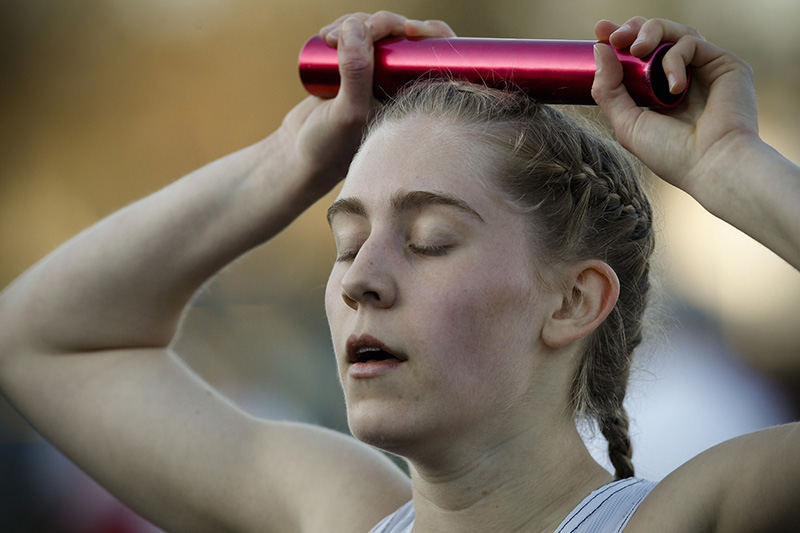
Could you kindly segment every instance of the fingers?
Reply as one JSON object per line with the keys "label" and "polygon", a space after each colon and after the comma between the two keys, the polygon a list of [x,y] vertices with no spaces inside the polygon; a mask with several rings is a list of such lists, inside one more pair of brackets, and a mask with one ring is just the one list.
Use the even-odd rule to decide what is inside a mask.
{"label": "fingers", "polygon": [[672,21],[661,19],[651,19],[642,24],[635,39],[631,45],[631,53],[638,57],[643,57],[649,54],[663,42],[677,42],[687,37],[691,37],[702,41],[702,37],[696,29]]}
{"label": "fingers", "polygon": [[331,46],[337,46],[340,34],[341,28],[345,21],[349,18],[355,18],[365,22],[369,16],[367,13],[360,13],[346,14],[341,16],[328,26],[323,27],[320,31],[320,36]]}
{"label": "fingers", "polygon": [[713,82],[722,76],[734,72],[752,80],[752,70],[748,64],[733,54],[701,38],[692,36],[684,36],[665,55],[663,61],[663,67],[668,76],[672,73],[679,79],[678,88],[682,90],[682,84],[685,84],[685,74],[684,65],[690,65],[694,67],[694,79],[706,86],[710,86]]}
{"label": "fingers", "polygon": [[357,15],[346,18],[337,29],[338,41],[337,45],[340,76],[340,90],[336,100],[340,115],[347,122],[358,123],[366,120],[372,106],[372,79],[374,63],[373,45],[363,18]]}
{"label": "fingers", "polygon": [[669,89],[672,94],[678,94],[684,90],[688,82],[686,66],[696,61],[698,46],[700,40],[694,37],[683,37],[666,53],[662,61],[662,67],[667,77]]}
{"label": "fingers", "polygon": [[667,41],[676,42],[685,36],[693,36],[702,40],[700,33],[694,28],[665,19],[646,19],[640,15],[630,19],[621,25],[605,20],[599,21],[595,26],[595,32],[598,40],[608,42],[617,49],[630,47],[632,54],[638,57],[642,57],[650,53],[661,43]]}
{"label": "fingers", "polygon": [[456,36],[455,32],[451,29],[449,25],[443,21],[439,20],[429,20],[423,21],[409,20],[406,22],[405,31],[406,35],[413,37],[441,37],[448,38]]}
{"label": "fingers", "polygon": [[610,46],[598,43],[594,47],[597,69],[591,91],[592,96],[610,121],[618,140],[623,146],[628,147],[631,139],[636,122],[643,111],[633,101],[622,82],[623,78],[622,66],[615,53]]}
{"label": "fingers", "polygon": [[604,20],[597,23],[595,27],[595,32],[599,40],[608,42],[616,48],[625,48],[631,45],[634,41],[640,29],[647,20],[643,17],[637,16],[630,19],[620,26],[612,22]]}
{"label": "fingers", "polygon": [[400,15],[386,11],[380,11],[371,15],[364,13],[357,13],[340,17],[336,21],[320,29],[320,35],[330,46],[336,46],[341,27],[345,20],[350,17],[355,17],[363,21],[368,30],[369,35],[374,42],[386,37],[395,36],[424,37],[454,37],[455,34],[448,24],[440,20],[428,20],[424,21],[412,20]]}
{"label": "fingers", "polygon": [[434,20],[422,21],[410,20],[403,16],[386,11],[380,11],[374,14],[356,13],[342,16],[320,30],[320,36],[330,45],[338,48],[338,59],[341,83],[338,95],[333,104],[332,112],[340,126],[359,125],[366,121],[373,106],[373,82],[374,57],[373,42],[391,36],[428,37],[455,37],[453,30],[444,21]]}
{"label": "fingers", "polygon": [[700,42],[705,43],[699,32],[694,28],[665,19],[647,19],[637,15],[620,26],[602,19],[595,25],[595,32],[599,40],[608,42],[616,48],[630,48],[631,54],[637,57],[644,57],[650,54],[663,42],[671,41],[677,43],[665,55],[662,65],[668,80],[670,92],[677,95],[686,88],[687,82],[686,66],[692,64],[696,65],[698,61],[697,55]]}

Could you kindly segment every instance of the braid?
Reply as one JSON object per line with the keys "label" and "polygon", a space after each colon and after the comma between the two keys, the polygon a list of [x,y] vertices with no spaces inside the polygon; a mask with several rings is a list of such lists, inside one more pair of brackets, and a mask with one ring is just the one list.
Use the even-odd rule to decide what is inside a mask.
{"label": "braid", "polygon": [[561,259],[566,261],[586,257],[599,257],[610,265],[618,275],[621,284],[619,300],[605,321],[591,336],[573,379],[570,402],[577,416],[594,418],[608,443],[608,454],[617,479],[633,477],[632,446],[628,431],[629,419],[623,404],[634,351],[642,339],[642,317],[649,289],[649,258],[653,245],[651,208],[630,165],[606,142],[583,134],[568,150],[558,150],[563,156],[550,164],[558,167],[548,182],[561,205],[543,216],[549,218],[560,212],[566,223],[566,232],[561,225]]}
{"label": "braid", "polygon": [[600,417],[600,424],[601,432],[608,442],[608,451],[610,460],[615,470],[615,479],[622,479],[634,476],[634,468],[632,462],[632,446],[628,432],[629,422],[628,416],[625,408],[620,405],[617,411],[613,414]]}

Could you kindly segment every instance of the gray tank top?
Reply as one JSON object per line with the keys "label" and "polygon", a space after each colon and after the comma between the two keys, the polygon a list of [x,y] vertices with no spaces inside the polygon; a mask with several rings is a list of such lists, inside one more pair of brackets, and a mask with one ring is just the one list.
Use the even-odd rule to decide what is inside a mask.
{"label": "gray tank top", "polygon": [[[643,500],[657,483],[637,478],[628,478],[610,483],[592,492],[564,519],[554,533],[617,533],[621,532]],[[373,528],[369,533],[411,533],[415,516],[412,500],[392,514],[386,517]]]}

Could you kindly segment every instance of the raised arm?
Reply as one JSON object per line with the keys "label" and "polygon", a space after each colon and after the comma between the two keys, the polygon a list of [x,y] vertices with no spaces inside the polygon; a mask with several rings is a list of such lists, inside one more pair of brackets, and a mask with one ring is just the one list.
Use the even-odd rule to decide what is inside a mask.
{"label": "raised arm", "polygon": [[0,293],[0,389],[37,429],[81,467],[143,515],[170,530],[254,529],[260,531],[313,531],[366,529],[409,497],[407,482],[385,458],[349,439],[324,430],[297,425],[257,421],[236,408],[190,372],[168,348],[190,295],[224,265],[276,234],[345,175],[371,109],[372,41],[390,34],[451,35],[444,23],[412,23],[397,15],[384,13],[343,18],[323,30],[329,41],[339,45],[342,81],[339,97],[326,102],[310,96],[289,113],[280,128],[264,140],[195,171],[162,190],[123,209],[68,241]]}
{"label": "raised arm", "polygon": [[619,142],[637,156],[660,177],[687,192],[709,211],[762,243],[800,270],[800,174],[800,169],[759,138],[752,70],[743,60],[702,38],[697,30],[666,20],[635,17],[622,26],[606,21],[599,22],[595,29],[598,38],[616,47],[628,47],[637,56],[648,55],[661,41],[675,41],[675,45],[665,56],[663,64],[673,91],[680,92],[686,84],[685,65],[691,65],[693,80],[686,104],[671,112],[661,113],[635,107],[622,84],[621,67],[608,46],[596,45],[598,71],[593,89],[593,96],[611,122]]}
{"label": "raised arm", "polygon": [[[676,110],[664,113],[636,108],[621,83],[621,69],[608,45],[596,45],[598,71],[592,93],[613,126],[618,140],[662,178],[690,194],[708,210],[763,243],[798,269],[800,264],[800,169],[765,143],[758,135],[755,97],[750,67],[737,57],[704,40],[696,30],[670,21],[637,17],[620,26],[604,20],[596,25],[596,37],[616,47],[630,47],[634,55],[647,56],[660,41],[676,41],[663,62],[673,93],[682,90],[686,83],[685,66],[691,64],[693,80],[686,103]],[[800,514],[796,501],[800,486],[800,425],[795,423],[739,437],[708,450],[679,468],[656,487],[630,522],[626,531],[716,531],[735,532],[796,530]]]}

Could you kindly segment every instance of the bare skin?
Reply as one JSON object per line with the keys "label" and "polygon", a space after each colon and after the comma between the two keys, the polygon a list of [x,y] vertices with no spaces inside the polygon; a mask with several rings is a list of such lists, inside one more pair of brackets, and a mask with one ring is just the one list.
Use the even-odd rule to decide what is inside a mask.
{"label": "bare skin", "polygon": [[[671,113],[661,114],[636,108],[621,85],[621,71],[606,45],[596,45],[598,69],[592,94],[612,124],[619,142],[643,161],[661,178],[687,192],[709,211],[764,244],[796,268],[800,269],[800,212],[796,207],[800,194],[800,169],[759,138],[752,70],[743,60],[702,39],[696,30],[670,21],[635,17],[620,26],[607,21],[597,23],[595,30],[597,38],[619,48],[629,46],[635,55],[646,56],[662,41],[677,42],[664,59],[664,67],[675,93],[686,87],[685,65],[693,65],[693,84],[686,107]],[[656,487],[626,528],[631,531],[793,531],[800,518],[795,496],[800,491],[800,427],[796,422],[734,439],[708,450],[675,471]]]}
{"label": "bare skin", "polygon": [[[564,309],[562,294],[534,286],[526,298],[507,301],[535,317],[533,328],[518,327],[504,367],[482,368],[480,353],[463,353],[464,380],[470,367],[504,386],[487,406],[481,405],[493,390],[488,385],[477,401],[457,397],[457,387],[419,389],[419,403],[398,403],[359,383],[348,381],[347,338],[352,333],[379,333],[394,341],[380,317],[404,313],[403,327],[436,327],[423,346],[407,346],[408,365],[387,379],[413,388],[414,376],[447,385],[450,374],[441,371],[439,333],[458,339],[471,331],[448,328],[424,288],[458,264],[471,265],[460,287],[438,295],[480,313],[474,291],[500,291],[470,255],[493,246],[518,253],[504,266],[524,264],[525,256],[490,229],[514,227],[514,218],[486,196],[468,192],[437,171],[436,161],[459,162],[465,147],[440,147],[436,159],[406,149],[402,160],[391,160],[390,145],[414,145],[410,125],[372,136],[351,168],[341,196],[361,200],[367,216],[339,213],[331,218],[340,253],[358,236],[359,251],[334,266],[325,299],[354,433],[370,443],[384,437],[387,448],[408,456],[413,466],[411,482],[377,451],[355,440],[320,428],[254,419],[227,401],[185,367],[169,348],[185,303],[205,280],[238,256],[271,238],[344,176],[357,149],[363,125],[371,112],[372,42],[388,35],[447,36],[453,33],[442,21],[413,22],[392,13],[345,15],[320,32],[339,51],[343,86],[335,100],[306,99],[288,114],[282,126],[267,139],[209,165],[117,213],[72,239],[0,293],[0,389],[40,432],[110,490],[155,523],[171,531],[366,531],[414,495],[418,516],[416,531],[473,531],[483,523],[502,530],[551,531],[584,496],[610,478],[588,455],[564,410],[565,380],[582,340],[604,317],[616,299],[614,275],[599,262],[580,263],[562,273],[581,304]],[[796,267],[800,267],[800,170],[758,138],[751,71],[741,60],[703,40],[691,29],[668,21],[633,18],[623,28],[604,20],[595,27],[598,38],[621,48],[633,43],[633,53],[644,56],[663,39],[677,42],[663,64],[677,91],[682,89],[684,64],[695,66],[695,81],[687,108],[667,116],[635,108],[622,87],[620,67],[606,46],[597,48],[599,71],[592,92],[623,144],[665,180],[686,190],[710,211],[759,240]],[[800,493],[800,429],[794,424],[741,437],[701,454],[661,482],[634,516],[626,531],[782,531],[799,521],[794,494]],[[404,217],[391,212],[391,197],[410,189],[459,193],[485,224],[439,204]],[[446,256],[427,256],[396,236],[429,228],[451,227],[459,246]],[[389,162],[398,175],[379,184],[370,183],[371,165]],[[439,445],[443,420],[459,435],[456,454]],[[396,424],[381,425],[381,409],[402,407]],[[413,183],[414,172],[400,172],[404,164],[427,170]],[[416,438],[403,438],[403,427],[423,428]],[[474,409],[452,418],[462,399]],[[409,282],[412,271],[423,275],[419,286]],[[380,187],[375,195],[365,194],[367,184]],[[428,319],[415,324],[410,309]],[[522,284],[518,268],[506,274]],[[536,415],[522,423],[522,412]]]}
{"label": "bare skin", "polygon": [[[532,247],[526,247],[528,218],[511,210],[501,198],[487,194],[478,176],[489,174],[491,157],[470,157],[476,149],[454,126],[437,124],[431,119],[413,118],[382,127],[369,137],[352,164],[336,205],[344,202],[359,209],[334,209],[330,218],[339,254],[327,285],[326,304],[351,430],[357,438],[407,458],[411,465],[417,528],[422,531],[552,530],[586,494],[610,481],[612,477],[589,456],[569,414],[567,393],[580,344],[569,340],[595,328],[611,310],[619,286],[606,280],[601,261],[584,263],[583,305],[563,312],[563,294],[540,286],[535,274]],[[375,377],[364,378],[348,363],[347,340],[367,334],[407,359],[399,366]],[[457,200],[457,206],[433,200],[434,194]]]}

